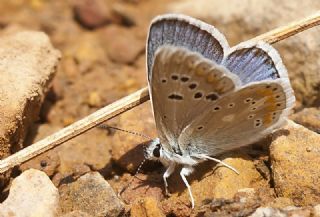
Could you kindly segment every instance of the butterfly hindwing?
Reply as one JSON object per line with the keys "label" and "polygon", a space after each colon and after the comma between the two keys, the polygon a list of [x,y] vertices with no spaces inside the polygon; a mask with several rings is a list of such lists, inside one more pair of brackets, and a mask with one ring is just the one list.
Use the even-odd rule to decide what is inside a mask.
{"label": "butterfly hindwing", "polygon": [[227,54],[222,63],[225,67],[238,76],[244,85],[253,82],[265,80],[270,80],[287,77],[287,73],[285,68],[277,51],[273,47],[266,43],[261,41],[257,42],[245,42],[238,45],[229,49]]}
{"label": "butterfly hindwing", "polygon": [[195,119],[200,114],[211,108],[218,99],[239,87],[241,84],[240,80],[226,69],[204,58],[198,54],[181,47],[163,46],[157,50],[154,63],[152,70],[152,79],[150,84],[151,92],[151,98],[159,136],[163,144],[168,143],[168,149],[172,148],[179,149],[177,140],[183,129]]}
{"label": "butterfly hindwing", "polygon": [[183,131],[179,139],[180,146],[187,150],[191,148],[193,153],[212,155],[216,155],[223,152],[252,143],[256,141],[269,133],[284,122],[285,118],[292,107],[294,103],[295,99],[288,79],[283,78],[269,81],[258,82],[248,85],[220,99],[210,108],[204,113],[193,120]]}

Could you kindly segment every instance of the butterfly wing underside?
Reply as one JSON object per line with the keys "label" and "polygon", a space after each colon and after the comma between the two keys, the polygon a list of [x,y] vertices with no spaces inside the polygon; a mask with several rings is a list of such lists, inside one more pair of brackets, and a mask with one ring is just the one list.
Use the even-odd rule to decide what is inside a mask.
{"label": "butterfly wing underside", "polygon": [[154,63],[152,70],[152,77],[150,85],[151,91],[151,96],[158,133],[160,139],[164,148],[171,151],[177,152],[181,152],[180,148],[178,144],[178,139],[183,129],[189,124],[198,116],[203,112],[211,108],[214,103],[221,97],[237,88],[240,84],[239,79],[223,67],[219,66],[213,62],[206,59],[194,52],[189,51],[181,47],[163,46],[156,53]]}
{"label": "butterfly wing underside", "polygon": [[216,155],[254,142],[266,135],[279,126],[284,123],[285,119],[293,105],[295,100],[288,78],[282,78],[270,81],[257,82],[246,86],[220,99],[206,112],[195,118],[195,120],[185,128],[179,139],[179,143],[186,150],[194,149],[189,152],[194,153],[212,155]]}
{"label": "butterfly wing underside", "polygon": [[[254,142],[269,133],[283,122],[288,112],[293,106],[295,100],[286,70],[277,51],[271,46],[264,42],[244,42],[230,49],[224,36],[212,26],[190,17],[176,14],[170,14],[155,18],[150,27],[147,45],[147,59],[148,77],[151,98],[159,136],[162,143],[165,148],[172,151],[190,154],[195,153],[213,155]],[[252,99],[250,103],[243,102]]]}

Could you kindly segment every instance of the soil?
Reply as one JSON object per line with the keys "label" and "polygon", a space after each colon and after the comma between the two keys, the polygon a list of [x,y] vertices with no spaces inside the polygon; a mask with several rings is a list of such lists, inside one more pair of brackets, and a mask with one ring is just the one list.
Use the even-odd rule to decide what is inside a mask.
{"label": "soil", "polygon": [[[154,16],[166,12],[170,0],[99,0],[63,1],[24,0],[3,1],[0,6],[0,34],[13,31],[28,30],[44,31],[49,37],[54,47],[61,51],[62,57],[57,71],[42,106],[38,121],[30,127],[24,143],[25,147],[117,100],[147,85],[145,61],[145,44],[149,25]],[[270,144],[270,139],[224,156],[227,161],[244,167],[243,177],[238,177],[210,163],[197,167],[195,175],[191,176],[194,190],[199,197],[212,194],[219,197],[205,202],[194,211],[190,210],[188,194],[177,173],[169,181],[172,197],[168,199],[165,195],[162,180],[164,169],[159,163],[147,162],[135,177],[134,176],[143,158],[143,146],[150,140],[122,132],[96,128],[16,168],[11,174],[11,180],[24,171],[33,168],[44,171],[58,189],[62,189],[88,172],[98,172],[108,181],[115,192],[122,192],[121,197],[126,204],[125,214],[130,215],[159,216],[164,214],[174,216],[183,216],[219,213],[223,216],[233,213],[239,216],[249,215],[260,206],[282,207],[292,205],[298,205],[285,196],[277,195],[273,188],[270,166],[269,151],[265,144]],[[145,134],[150,137],[156,137],[156,132],[149,102],[107,122],[109,125]],[[235,185],[217,187],[209,190],[201,188],[202,184],[210,185],[225,182]],[[1,203],[7,197],[10,184],[1,193]],[[147,212],[148,206],[161,210],[153,215]],[[253,197],[250,190],[238,193],[239,189],[255,188]],[[242,197],[247,197],[249,202],[244,204],[240,201]],[[59,215],[65,214],[62,203]],[[236,39],[233,34],[232,40],[243,39],[240,34]],[[213,167],[216,174],[215,178],[209,177],[213,172]],[[144,203],[138,201],[148,195]],[[318,115],[319,111],[314,110],[314,116]],[[312,125],[317,130],[317,125]],[[304,117],[302,122],[308,119]]]}

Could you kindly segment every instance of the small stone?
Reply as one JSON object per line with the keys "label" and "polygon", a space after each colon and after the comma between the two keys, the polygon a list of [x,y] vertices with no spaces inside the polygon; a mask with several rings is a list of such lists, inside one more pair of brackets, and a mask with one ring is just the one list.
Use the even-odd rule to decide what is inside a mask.
{"label": "small stone", "polygon": [[68,58],[73,58],[68,62],[75,61],[75,63],[69,63],[72,64],[78,64],[73,66],[71,64],[68,69],[65,65],[64,69],[70,70],[66,72],[68,76],[75,76],[78,74],[83,74],[98,67],[99,64],[108,64],[108,59],[107,54],[102,45],[103,44],[98,33],[96,32],[85,32],[75,38],[73,42],[64,49],[64,55]]}
{"label": "small stone", "polygon": [[58,190],[53,184],[45,173],[34,169],[29,169],[13,180],[8,198],[0,205],[0,215],[5,217],[10,216],[20,217],[33,216],[41,216],[52,217],[56,216],[59,202],[59,195]]}
{"label": "small stone", "polygon": [[120,199],[117,196],[106,180],[97,172],[93,172],[82,176],[74,182],[69,184],[63,185],[59,188],[61,198],[60,202],[61,210],[62,214],[77,210],[84,212],[96,217],[106,217],[104,216],[116,217],[123,213],[124,209],[124,205]]}
{"label": "small stone", "polygon": [[100,27],[111,22],[112,20],[112,13],[109,7],[107,2],[103,1],[95,0],[77,0],[79,1],[75,1],[74,9],[74,13],[76,18],[83,26],[88,28],[91,29],[95,28]]}
{"label": "small stone", "polygon": [[320,199],[320,135],[306,128],[291,121],[289,121],[287,126],[273,135],[273,140],[270,149],[270,156],[272,167],[273,179],[275,187],[275,190],[278,196],[291,198],[296,206],[310,205],[315,205]]}
{"label": "small stone", "polygon": [[297,123],[302,125],[311,130],[315,132],[320,133],[320,112],[319,108],[304,108],[303,110],[292,115],[290,118],[291,119]]}
{"label": "small stone", "polygon": [[136,200],[132,205],[131,208],[131,212],[130,210],[131,217],[163,217],[165,216],[159,207],[157,200],[152,197],[144,197],[146,198]]}
{"label": "small stone", "polygon": [[[125,64],[131,64],[137,59],[140,54],[144,54],[145,44],[145,39],[140,38],[133,33],[135,29],[130,29],[115,25],[111,25],[107,27],[100,31],[101,41],[110,59],[115,62]],[[141,31],[140,29],[136,29],[136,31]]]}
{"label": "small stone", "polygon": [[88,98],[88,105],[91,107],[100,107],[102,103],[101,101],[101,97],[99,93],[95,91],[91,92],[90,91]]}
{"label": "small stone", "polygon": [[63,119],[62,123],[63,121],[63,126],[65,127],[70,125],[71,124],[75,122],[75,119],[74,118],[69,116],[70,117],[66,116],[68,117],[63,117],[62,121]]}

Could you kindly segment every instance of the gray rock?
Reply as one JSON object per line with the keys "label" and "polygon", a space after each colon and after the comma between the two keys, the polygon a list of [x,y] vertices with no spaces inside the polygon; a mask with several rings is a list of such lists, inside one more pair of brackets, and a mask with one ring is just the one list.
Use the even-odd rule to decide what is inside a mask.
{"label": "gray rock", "polygon": [[115,216],[119,216],[124,210],[124,205],[120,199],[117,196],[107,181],[97,172],[93,172],[82,176],[76,181],[72,183],[61,186],[59,190],[61,197],[60,207],[62,213],[66,213],[77,210],[84,212],[88,214],[96,217]]}
{"label": "gray rock", "polygon": [[283,209],[274,208],[270,207],[261,207],[257,209],[254,213],[249,216],[252,217],[285,217],[289,216],[294,217],[307,217],[311,216],[312,211],[308,208],[303,208],[292,206],[290,206]]}
{"label": "gray rock", "polygon": [[22,217],[34,217],[41,216],[52,217],[56,216],[59,203],[59,193],[57,188],[53,184],[45,173],[34,169],[31,169],[26,171],[19,176],[13,180],[8,198],[0,205],[0,216],[7,217],[7,216]]}

